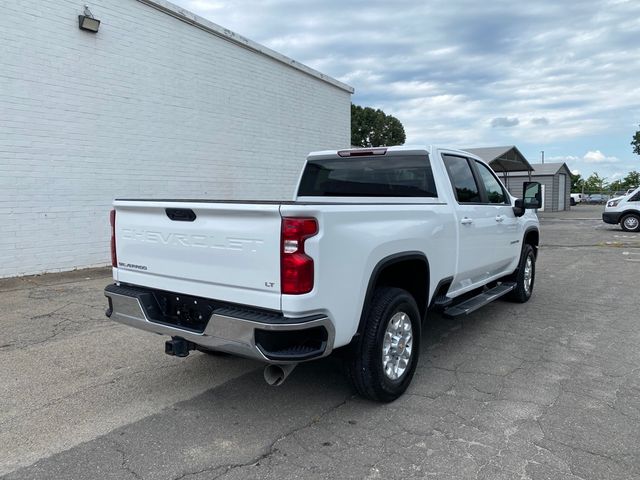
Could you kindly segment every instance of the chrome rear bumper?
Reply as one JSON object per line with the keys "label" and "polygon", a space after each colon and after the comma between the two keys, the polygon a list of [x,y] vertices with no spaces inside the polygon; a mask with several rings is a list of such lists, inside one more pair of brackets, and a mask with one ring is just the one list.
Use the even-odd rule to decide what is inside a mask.
{"label": "chrome rear bumper", "polygon": [[[301,318],[276,317],[275,322],[271,316],[239,310],[234,313],[234,309],[227,306],[214,309],[202,333],[171,325],[160,320],[150,318],[142,304],[140,295],[152,293],[135,287],[129,288],[113,284],[105,287],[105,295],[109,300],[109,308],[105,314],[113,320],[140,329],[173,337],[179,337],[207,349],[215,350],[276,364],[296,363],[328,356],[332,351],[335,335],[334,326],[328,317],[319,315]],[[315,336],[321,335],[321,340],[315,349],[303,348],[295,343],[313,332]],[[292,342],[291,348],[277,350],[264,345],[269,343],[271,337],[271,345]]]}

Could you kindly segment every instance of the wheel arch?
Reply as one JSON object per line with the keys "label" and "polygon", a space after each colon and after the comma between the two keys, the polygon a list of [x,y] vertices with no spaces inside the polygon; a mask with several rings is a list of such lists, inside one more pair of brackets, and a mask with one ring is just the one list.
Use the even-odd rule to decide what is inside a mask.
{"label": "wheel arch", "polygon": [[394,254],[386,257],[379,261],[373,269],[369,279],[356,335],[361,333],[366,320],[365,315],[370,306],[375,289],[380,286],[394,286],[408,291],[415,298],[422,320],[426,314],[429,299],[430,271],[428,259],[424,253],[416,251],[408,251]]}
{"label": "wheel arch", "polygon": [[621,221],[624,216],[631,214],[635,215],[639,217],[640,217],[640,211],[633,209],[628,209],[620,213],[620,214],[619,220]]}
{"label": "wheel arch", "polygon": [[531,227],[525,230],[522,245],[528,244],[532,246],[536,257],[537,258],[540,237],[539,235],[539,231],[537,227]]}

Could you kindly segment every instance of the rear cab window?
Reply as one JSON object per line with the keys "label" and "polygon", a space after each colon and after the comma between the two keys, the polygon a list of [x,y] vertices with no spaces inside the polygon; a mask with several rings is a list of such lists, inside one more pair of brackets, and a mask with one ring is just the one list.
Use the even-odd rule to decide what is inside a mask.
{"label": "rear cab window", "polygon": [[403,155],[381,155],[341,157],[325,159],[309,160],[303,173],[298,191],[298,196],[348,196],[371,197],[438,197],[429,158],[426,154]]}

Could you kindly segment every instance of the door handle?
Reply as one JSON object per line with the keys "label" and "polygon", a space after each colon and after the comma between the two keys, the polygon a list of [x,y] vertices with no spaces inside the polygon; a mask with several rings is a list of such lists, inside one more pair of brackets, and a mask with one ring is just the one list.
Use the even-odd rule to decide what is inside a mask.
{"label": "door handle", "polygon": [[496,216],[495,220],[500,223],[504,221],[505,220],[505,216],[503,215],[500,215]]}
{"label": "door handle", "polygon": [[471,218],[465,217],[461,220],[461,224],[464,225],[470,225],[474,222],[473,221]]}

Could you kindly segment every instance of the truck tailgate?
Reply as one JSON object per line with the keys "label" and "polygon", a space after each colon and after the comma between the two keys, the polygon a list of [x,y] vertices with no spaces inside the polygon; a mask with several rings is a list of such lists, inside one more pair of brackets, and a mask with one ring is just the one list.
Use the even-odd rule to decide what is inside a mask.
{"label": "truck tailgate", "polygon": [[118,265],[115,279],[121,282],[242,304],[276,310],[280,310],[280,237],[281,221],[278,203],[247,203],[116,200],[116,246]]}

